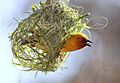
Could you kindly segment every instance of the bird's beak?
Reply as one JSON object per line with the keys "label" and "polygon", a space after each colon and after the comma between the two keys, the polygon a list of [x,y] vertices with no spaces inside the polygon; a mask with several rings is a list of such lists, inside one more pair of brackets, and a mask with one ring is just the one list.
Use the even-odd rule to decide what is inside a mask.
{"label": "bird's beak", "polygon": [[94,43],[92,41],[88,40],[86,40],[85,45],[86,46],[92,47],[90,43]]}
{"label": "bird's beak", "polygon": [[86,40],[86,42],[93,43],[92,41],[88,40]]}

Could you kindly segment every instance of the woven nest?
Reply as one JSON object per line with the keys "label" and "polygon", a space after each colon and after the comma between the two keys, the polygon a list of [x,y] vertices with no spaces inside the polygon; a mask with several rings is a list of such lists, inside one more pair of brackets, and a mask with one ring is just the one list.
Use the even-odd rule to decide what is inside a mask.
{"label": "woven nest", "polygon": [[40,71],[44,72],[53,71],[57,70],[57,69],[65,60],[68,55],[66,54],[68,53],[60,52],[60,50],[63,46],[68,38],[69,38],[71,34],[80,32],[82,29],[87,28],[86,23],[82,23],[82,20],[88,15],[81,15],[77,12],[80,10],[74,9],[73,9],[64,2],[65,1],[59,0],[47,0],[47,1],[38,5],[34,4],[32,7],[33,11],[31,15],[30,15],[25,19],[21,21],[16,29],[12,34],[10,37],[12,44],[12,51],[14,55],[14,61],[13,59],[14,64],[22,66],[27,70],[32,71]]}

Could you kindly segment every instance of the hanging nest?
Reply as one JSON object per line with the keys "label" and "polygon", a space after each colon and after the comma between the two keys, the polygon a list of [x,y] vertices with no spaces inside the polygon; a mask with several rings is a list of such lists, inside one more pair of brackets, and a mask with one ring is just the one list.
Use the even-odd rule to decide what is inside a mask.
{"label": "hanging nest", "polygon": [[18,26],[14,32],[10,35],[10,37],[12,44],[12,51],[14,55],[13,63],[17,65],[19,65],[25,68],[26,70],[31,71],[40,71],[45,72],[52,71],[56,71],[65,60],[68,55],[66,54],[68,53],[62,52],[60,51],[63,46],[68,38],[69,38],[71,34],[80,32],[85,28],[90,28],[86,25],[85,21],[83,24],[82,21],[88,14],[82,15],[78,14],[79,10],[75,9],[72,9],[68,4],[61,0],[47,0],[46,2],[42,3],[40,1],[39,5],[34,4],[32,7],[33,13],[25,19],[20,22],[19,22]]}

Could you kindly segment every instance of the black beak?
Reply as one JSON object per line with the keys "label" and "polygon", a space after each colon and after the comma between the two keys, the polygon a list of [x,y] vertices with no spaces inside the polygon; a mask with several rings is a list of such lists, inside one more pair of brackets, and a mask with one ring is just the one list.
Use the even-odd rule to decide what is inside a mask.
{"label": "black beak", "polygon": [[84,45],[91,47],[93,47],[88,43],[87,43]]}
{"label": "black beak", "polygon": [[86,40],[86,44],[88,41],[90,43],[94,43],[92,41],[88,40]]}
{"label": "black beak", "polygon": [[88,40],[86,40],[85,45],[86,46],[93,47],[89,44],[94,42],[91,42],[93,41]]}

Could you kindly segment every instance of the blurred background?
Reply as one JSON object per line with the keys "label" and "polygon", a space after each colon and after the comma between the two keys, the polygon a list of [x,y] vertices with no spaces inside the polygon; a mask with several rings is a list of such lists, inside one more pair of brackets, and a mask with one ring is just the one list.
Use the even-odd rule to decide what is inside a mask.
{"label": "blurred background", "polygon": [[[30,11],[31,7],[32,4],[37,3],[40,1],[38,0],[0,0],[0,83],[120,83],[120,37],[119,39],[120,33],[120,0],[72,0],[70,1],[73,5],[80,6],[84,7],[85,11],[85,12],[89,12],[91,13],[91,17],[104,17],[108,18],[108,24],[106,28],[104,29],[96,29],[90,30],[92,36],[92,40],[94,43],[92,47],[93,48],[86,48],[81,50],[75,51],[70,53],[70,55],[67,60],[67,62],[63,65],[68,68],[63,70],[59,69],[55,72],[51,72],[46,75],[45,74],[40,72],[38,73],[36,79],[35,76],[35,72],[29,72],[21,71],[12,64],[12,58],[11,45],[8,37],[10,32],[12,32],[16,27],[18,23],[18,22],[13,19],[14,18],[18,19],[18,21],[19,21],[29,15],[24,12],[29,11]],[[43,1],[45,0],[40,0]]]}

